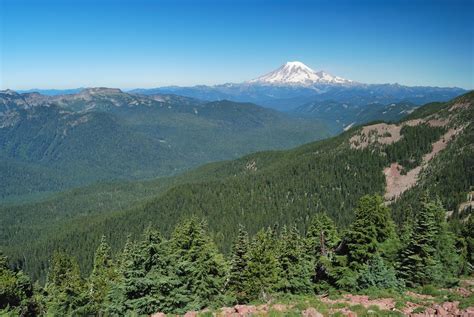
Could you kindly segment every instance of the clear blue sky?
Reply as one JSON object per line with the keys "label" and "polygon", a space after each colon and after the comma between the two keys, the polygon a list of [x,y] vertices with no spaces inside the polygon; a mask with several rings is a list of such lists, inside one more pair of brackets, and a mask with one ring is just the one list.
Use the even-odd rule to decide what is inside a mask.
{"label": "clear blue sky", "polygon": [[298,60],[317,70],[323,69],[335,75],[366,83],[398,83],[412,85],[456,86],[474,89],[474,0],[463,1],[459,0],[299,1],[216,1],[100,0],[90,1],[68,0],[59,1],[43,0],[0,0],[1,39],[0,44],[0,88],[24,89],[33,88],[64,88],[102,86],[126,88],[225,83],[245,81],[272,70],[288,60]]}

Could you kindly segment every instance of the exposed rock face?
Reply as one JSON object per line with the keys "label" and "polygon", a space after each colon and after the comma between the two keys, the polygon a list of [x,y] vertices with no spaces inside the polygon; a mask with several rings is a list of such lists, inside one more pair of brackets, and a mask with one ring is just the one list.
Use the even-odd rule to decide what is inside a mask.
{"label": "exposed rock face", "polygon": [[448,130],[440,139],[432,144],[432,151],[424,155],[423,158],[422,164],[412,169],[403,175],[399,172],[404,168],[396,162],[392,163],[389,167],[385,168],[384,172],[386,180],[386,188],[385,199],[389,201],[395,199],[417,183],[418,177],[423,168],[425,168],[432,159],[441,151],[446,148],[449,143],[462,131],[463,127],[460,127],[456,129],[453,128]]}

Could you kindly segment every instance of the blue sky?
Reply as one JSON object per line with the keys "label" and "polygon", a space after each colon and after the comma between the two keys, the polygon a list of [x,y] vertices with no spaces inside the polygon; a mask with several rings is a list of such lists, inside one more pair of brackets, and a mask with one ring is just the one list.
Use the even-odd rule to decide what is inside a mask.
{"label": "blue sky", "polygon": [[366,83],[397,83],[413,85],[455,86],[474,89],[474,0],[463,1],[459,0],[342,1],[262,1],[216,1],[100,0],[90,1],[68,0],[59,1],[43,0],[0,0],[0,88],[22,89],[37,88],[66,88],[100,86],[127,88],[240,82],[270,71],[287,61],[299,60],[316,70],[324,70],[339,76]]}

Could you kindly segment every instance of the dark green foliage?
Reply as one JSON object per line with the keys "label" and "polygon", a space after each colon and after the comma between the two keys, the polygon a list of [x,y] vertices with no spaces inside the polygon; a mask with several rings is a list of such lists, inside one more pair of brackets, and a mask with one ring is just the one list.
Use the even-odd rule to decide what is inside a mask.
{"label": "dark green foliage", "polygon": [[360,199],[359,204],[355,212],[356,219],[349,229],[344,239],[348,250],[348,257],[349,265],[355,269],[359,269],[361,265],[365,263],[373,257],[379,250],[380,245],[390,239],[395,239],[395,226],[390,215],[390,209],[384,205],[382,197],[376,195],[374,196],[365,196]]}
{"label": "dark green foliage", "polygon": [[393,289],[400,290],[403,286],[403,282],[397,278],[395,269],[391,265],[387,265],[379,254],[376,254],[372,259],[367,262],[362,269],[359,274],[357,285],[359,289],[375,288],[382,289]]}
{"label": "dark green foliage", "polygon": [[12,271],[8,266],[8,259],[0,250],[0,315],[7,314],[21,316],[34,316],[39,313],[39,307],[33,296],[33,286],[28,276],[21,271],[17,272]]}
{"label": "dark green foliage", "polygon": [[[396,286],[393,277],[395,271],[390,261],[394,246],[398,240],[393,222],[390,215],[390,209],[384,205],[382,198],[377,195],[366,195],[361,198],[355,212],[355,220],[344,235],[340,245],[330,249],[320,256],[317,263],[315,281],[320,284],[315,290],[322,290],[330,286],[349,290],[355,288],[365,288],[373,286],[382,288]],[[378,262],[380,257],[382,263]]]}
{"label": "dark green foliage", "polygon": [[471,214],[467,220],[465,225],[463,229],[462,230],[462,236],[464,237],[466,246],[466,257],[467,267],[465,270],[466,273],[470,273],[474,272],[474,216]]}
{"label": "dark green foliage", "polygon": [[275,237],[275,232],[269,228],[267,229],[261,229],[253,238],[250,245],[249,254],[248,273],[250,277],[247,281],[246,289],[251,299],[257,299],[268,300],[271,294],[277,291],[282,285],[282,278],[281,280],[282,270],[281,265],[278,258],[279,242]]}
{"label": "dark green foliage", "polygon": [[313,274],[313,270],[314,262],[312,257],[307,252],[303,239],[295,227],[288,229],[284,227],[279,240],[278,260],[280,264],[281,272],[281,279],[278,291],[291,294],[301,294],[310,293],[312,289],[311,279]]}
{"label": "dark green foliage", "polygon": [[117,279],[118,275],[117,267],[115,265],[112,259],[111,250],[105,239],[105,236],[102,236],[99,246],[97,249],[95,254],[93,268],[90,277],[86,284],[87,286],[87,294],[89,302],[83,310],[86,311],[98,312],[102,314],[106,311],[106,300],[107,296]]}
{"label": "dark green foliage", "polygon": [[[299,254],[281,246],[285,243],[295,246],[299,245],[298,239],[285,239],[274,230],[260,230],[276,224],[280,226],[296,224],[299,232],[307,232],[307,250],[313,250],[316,272],[312,287],[319,290],[329,287],[350,289],[371,284],[391,285],[391,281],[380,280],[381,272],[391,272],[401,242],[403,253],[410,249],[412,237],[419,230],[420,192],[427,187],[440,196],[443,202],[449,201],[457,221],[456,233],[467,237],[454,237],[445,223],[444,212],[433,212],[431,226],[439,241],[427,243],[428,259],[420,258],[406,265],[417,268],[417,261],[434,261],[428,267],[425,281],[449,285],[462,270],[462,261],[472,253],[464,223],[468,214],[456,215],[457,204],[465,199],[465,193],[472,185],[472,126],[466,120],[455,123],[465,125],[464,130],[424,169],[417,184],[391,205],[398,223],[416,216],[415,221],[406,225],[397,239],[389,210],[375,194],[383,193],[385,186],[383,171],[388,162],[384,147],[351,151],[348,140],[356,130],[349,131],[335,138],[306,145],[290,151],[256,153],[234,161],[210,164],[159,185],[159,181],[135,183],[117,187],[107,185],[69,192],[59,200],[2,209],[0,238],[7,252],[14,255],[12,267],[35,273],[34,279],[44,275],[50,250],[65,248],[67,253],[77,257],[84,279],[93,270],[94,252],[103,234],[108,237],[114,254],[124,245],[126,236],[130,233],[130,241],[136,240],[149,222],[164,234],[153,233],[137,242],[129,242],[122,255],[117,257],[119,275],[105,300],[108,312],[118,315],[134,311],[146,314],[153,311],[178,312],[220,303],[224,294],[232,293],[225,286],[227,267],[217,247],[225,254],[229,251],[231,242],[237,236],[236,223],[244,224],[252,238],[247,252],[240,253],[242,267],[248,274],[243,280],[242,294],[248,299],[265,299],[278,292],[297,292],[304,281],[292,278],[301,271]],[[48,282],[46,298],[52,310],[66,314],[81,311],[88,301],[88,287],[56,286],[50,287]],[[315,220],[313,227],[306,230],[312,218],[324,210],[341,231],[342,243],[337,243],[337,231],[324,219]],[[177,228],[171,239],[167,238],[179,219],[186,219],[192,214],[209,222],[209,232],[196,220],[186,220]],[[72,290],[63,307],[55,303],[51,294],[57,292],[61,296],[63,287]],[[423,152],[429,150],[430,138],[426,132],[404,131],[412,136],[421,135]],[[412,160],[411,145],[393,155],[401,160]],[[136,192],[150,200],[138,204],[129,200]],[[328,249],[321,252],[321,231]],[[80,197],[96,197],[89,205]],[[401,262],[399,277],[408,271]],[[353,212],[358,199],[365,194],[371,194],[360,200],[359,207]],[[73,275],[78,275],[78,269],[69,269]],[[102,207],[100,195],[107,196]],[[128,207],[120,208],[122,202]],[[34,234],[25,234],[30,229]]]}
{"label": "dark green foliage", "polygon": [[127,242],[123,251],[120,257],[119,275],[115,284],[109,293],[108,301],[110,301],[108,312],[121,315],[131,311],[141,314],[151,314],[157,311],[171,311],[177,299],[172,298],[173,291],[178,285],[177,277],[175,273],[168,242],[162,237],[160,233],[150,227],[148,227],[143,234],[141,241],[137,243]]}
{"label": "dark green foliage", "polygon": [[246,288],[249,282],[248,266],[249,256],[249,240],[248,235],[243,226],[239,225],[239,230],[236,241],[235,241],[232,249],[232,253],[230,261],[230,268],[228,281],[226,287],[231,296],[235,296],[235,301],[238,303],[242,303],[247,302],[250,298]]}
{"label": "dark green foliage", "polygon": [[[152,97],[132,95],[116,90],[100,89],[87,89],[77,94],[50,98],[39,96],[34,106],[29,106],[23,95],[17,95],[20,104],[11,106],[10,116],[14,117],[0,129],[0,176],[5,184],[0,189],[0,201],[7,198],[21,202],[25,196],[30,197],[35,194],[61,190],[102,180],[123,179],[140,179],[173,174],[207,162],[233,158],[256,151],[291,147],[329,135],[326,129],[319,121],[291,116],[252,104],[228,101],[204,102],[194,99],[176,96],[160,96]],[[11,97],[0,92],[0,103]]]}
{"label": "dark green foliage", "polygon": [[224,289],[225,277],[227,271],[227,267],[223,257],[210,237],[207,232],[207,226],[204,222],[194,217],[184,221],[177,226],[170,241],[173,261],[175,266],[179,282],[176,291],[176,299],[184,299],[175,309],[178,312],[183,312],[191,310],[198,310],[222,300],[221,295]]}
{"label": "dark green foliage", "polygon": [[433,283],[444,284],[453,282],[454,278],[460,273],[460,257],[456,252],[454,236],[448,230],[445,219],[445,212],[439,200],[430,201],[425,197],[420,210],[416,213],[414,223],[405,245],[401,251],[400,267],[399,268],[400,276],[406,281],[408,286],[415,286]]}
{"label": "dark green foliage", "polygon": [[[112,249],[116,252],[123,244],[128,233],[135,238],[141,233],[147,223],[152,223],[166,235],[179,219],[194,214],[207,219],[213,237],[227,237],[216,239],[217,246],[227,254],[236,234],[235,223],[242,223],[251,235],[255,234],[260,228],[275,224],[286,225],[296,224],[302,233],[313,215],[325,211],[342,230],[354,219],[353,211],[358,199],[365,194],[382,194],[385,189],[385,179],[382,171],[390,163],[384,146],[375,149],[349,150],[348,139],[359,130],[354,129],[334,138],[309,144],[290,151],[256,153],[234,161],[210,164],[176,178],[160,179],[155,181],[100,185],[80,190],[75,190],[42,203],[2,208],[0,241],[15,267],[21,268],[35,279],[44,277],[50,251],[62,247],[78,258],[83,273],[88,275],[92,266],[92,253],[102,234],[109,236]],[[419,196],[423,190],[428,189],[439,196],[448,210],[455,210],[454,217],[458,217],[456,210],[459,203],[465,200],[465,195],[474,181],[474,149],[471,145],[473,137],[474,125],[467,125],[459,135],[424,168],[415,186],[403,194],[392,206],[396,223],[401,224],[408,206],[419,207]],[[441,131],[421,125],[406,130],[401,140],[386,147],[397,159],[410,161],[430,150],[431,134]],[[458,126],[467,124],[472,117],[470,108],[460,109]],[[446,109],[450,104],[446,103],[441,117],[454,114]],[[31,256],[32,260],[24,262],[24,252]],[[393,257],[392,251],[383,257]]]}
{"label": "dark green foliage", "polygon": [[400,133],[403,136],[401,140],[385,147],[384,151],[387,155],[388,162],[397,162],[403,166],[405,172],[421,164],[422,162],[423,155],[430,152],[432,148],[431,144],[439,139],[441,135],[445,132],[445,129],[440,127],[432,127],[427,124],[421,124],[416,126],[409,126],[407,125],[402,127]]}
{"label": "dark green foliage", "polygon": [[322,255],[326,255],[326,253],[335,248],[339,244],[340,240],[336,227],[332,219],[328,217],[325,213],[319,213],[314,216],[308,228],[306,235],[307,245],[310,253],[316,258]]}
{"label": "dark green foliage", "polygon": [[67,315],[71,314],[76,310],[82,308],[86,303],[86,297],[84,293],[85,289],[84,283],[80,276],[79,267],[75,259],[62,252],[56,252],[52,258],[45,288],[46,293],[45,300],[45,304],[49,313],[53,315]]}

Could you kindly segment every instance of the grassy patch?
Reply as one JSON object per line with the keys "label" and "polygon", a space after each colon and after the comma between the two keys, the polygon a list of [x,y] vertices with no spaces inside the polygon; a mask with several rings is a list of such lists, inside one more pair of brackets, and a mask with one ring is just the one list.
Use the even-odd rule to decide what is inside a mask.
{"label": "grassy patch", "polygon": [[474,307],[474,294],[471,294],[470,296],[463,298],[460,299],[459,309],[465,309],[469,307]]}

